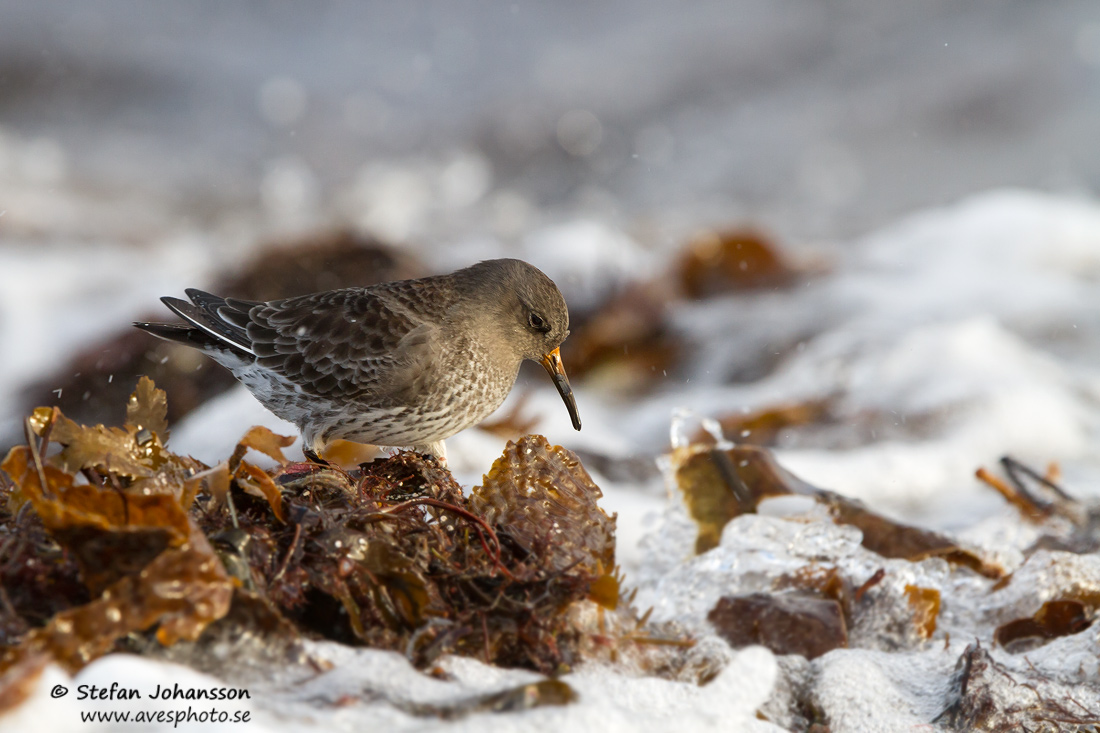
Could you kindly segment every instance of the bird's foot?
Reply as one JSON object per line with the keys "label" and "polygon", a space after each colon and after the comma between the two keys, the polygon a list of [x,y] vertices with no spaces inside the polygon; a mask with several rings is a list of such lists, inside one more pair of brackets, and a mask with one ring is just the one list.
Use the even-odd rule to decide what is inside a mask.
{"label": "bird's foot", "polygon": [[326,467],[334,467],[334,464],[326,460],[313,450],[308,448],[303,448],[303,453],[308,461],[315,464]]}

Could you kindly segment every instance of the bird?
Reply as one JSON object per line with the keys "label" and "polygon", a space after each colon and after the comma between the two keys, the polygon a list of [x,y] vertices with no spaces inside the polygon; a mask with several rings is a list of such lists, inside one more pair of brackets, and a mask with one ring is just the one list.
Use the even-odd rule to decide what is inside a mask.
{"label": "bird", "polygon": [[541,362],[566,405],[574,429],[582,429],[577,406],[560,354],[560,345],[570,333],[566,301],[553,281],[533,265],[517,259],[486,260],[448,274],[341,289],[264,302],[221,297],[193,288],[184,290],[190,302],[167,295],[160,300],[186,323],[134,322],[134,326],[160,338],[199,349],[226,368],[273,414],[298,426],[306,458],[319,464],[326,445],[337,439],[431,454],[446,464],[445,439],[485,419],[501,405],[513,387],[524,359]]}

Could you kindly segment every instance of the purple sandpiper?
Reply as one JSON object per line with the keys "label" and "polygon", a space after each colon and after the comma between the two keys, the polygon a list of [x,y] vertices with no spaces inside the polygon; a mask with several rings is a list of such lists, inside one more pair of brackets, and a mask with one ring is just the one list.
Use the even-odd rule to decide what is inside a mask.
{"label": "purple sandpiper", "polygon": [[316,462],[327,443],[339,439],[382,446],[407,447],[445,459],[444,439],[485,419],[500,406],[512,388],[523,359],[538,361],[545,367],[567,407],[575,430],[582,428],[575,401],[558,349],[569,333],[567,304],[554,282],[532,265],[515,259],[487,260],[450,274],[324,292],[269,302],[256,302],[218,297],[193,288],[185,291],[191,302],[165,296],[161,300],[187,324],[134,323],[152,335],[200,349],[232,372],[267,409],[300,428],[305,455]]}

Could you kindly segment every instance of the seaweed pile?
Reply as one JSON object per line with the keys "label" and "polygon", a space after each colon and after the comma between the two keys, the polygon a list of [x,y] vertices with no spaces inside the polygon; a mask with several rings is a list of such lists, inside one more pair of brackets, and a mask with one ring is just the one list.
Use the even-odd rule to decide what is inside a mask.
{"label": "seaweed pile", "polygon": [[[474,656],[490,663],[555,673],[567,670],[590,650],[615,650],[607,628],[633,630],[639,626],[628,604],[619,604],[620,577],[615,566],[615,519],[596,505],[601,493],[574,455],[534,434],[511,443],[469,497],[435,458],[404,452],[346,471],[334,466],[288,462],[281,450],[293,441],[259,427],[249,430],[228,460],[212,467],[167,450],[167,396],[144,377],[129,400],[124,427],[80,426],[55,408],[38,408],[27,421],[27,444],[12,448],[0,469],[0,699],[14,705],[21,683],[50,660],[74,672],[106,652],[199,641],[230,624],[273,642],[317,637],[402,652],[423,669],[444,653]],[[246,459],[254,450],[277,464],[269,471]]]}

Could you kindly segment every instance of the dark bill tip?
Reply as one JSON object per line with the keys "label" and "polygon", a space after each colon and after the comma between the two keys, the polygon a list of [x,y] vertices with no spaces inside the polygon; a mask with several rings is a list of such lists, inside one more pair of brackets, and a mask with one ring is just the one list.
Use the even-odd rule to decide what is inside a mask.
{"label": "dark bill tip", "polygon": [[560,357],[559,349],[557,348],[542,358],[541,363],[549,374],[555,386],[565,403],[575,430],[581,430],[581,421],[573,393]]}

